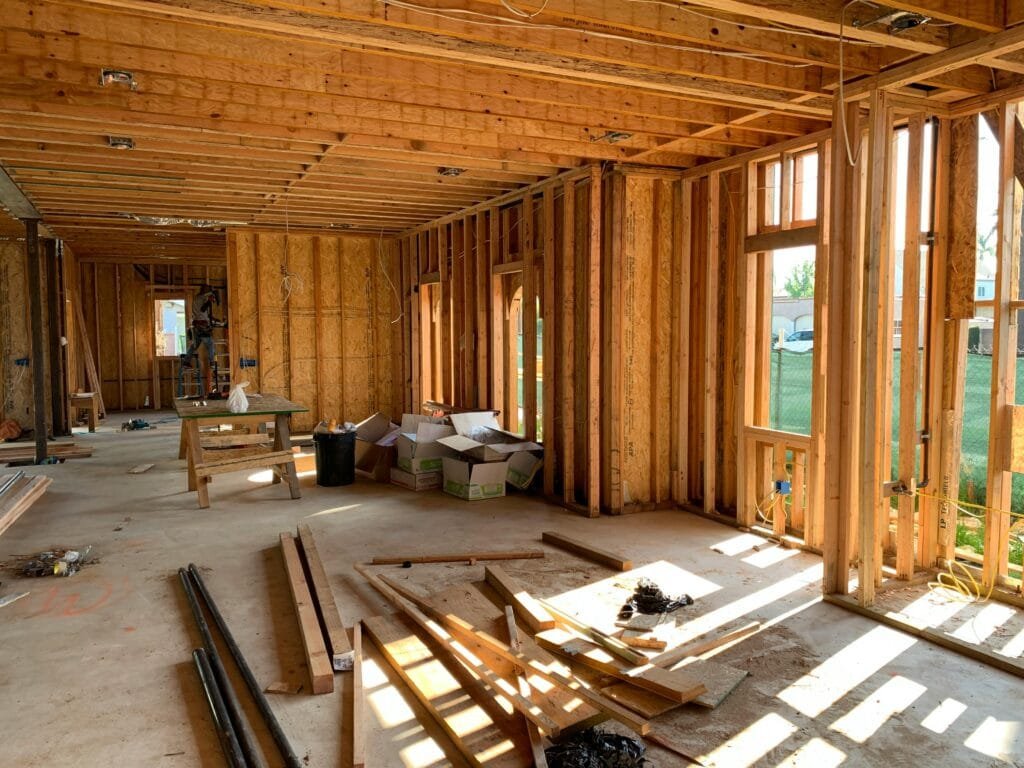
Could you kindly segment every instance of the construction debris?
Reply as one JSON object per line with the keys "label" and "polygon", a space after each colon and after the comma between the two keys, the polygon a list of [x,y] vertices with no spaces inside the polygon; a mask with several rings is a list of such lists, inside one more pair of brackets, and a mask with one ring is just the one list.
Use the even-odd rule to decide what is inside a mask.
{"label": "construction debris", "polygon": [[83,549],[56,548],[36,554],[25,561],[20,568],[21,574],[28,577],[61,576],[71,577],[84,566],[96,561],[89,556],[93,546],[89,545]]}
{"label": "construction debris", "polygon": [[603,731],[598,728],[590,728],[564,741],[545,750],[549,768],[641,768],[648,762],[645,757],[646,747],[638,740],[617,734]]}
{"label": "construction debris", "polygon": [[631,598],[622,608],[619,613],[619,619],[628,619],[635,613],[650,615],[665,614],[693,604],[693,598],[685,594],[678,597],[671,597],[665,594],[656,583],[643,577],[638,583]]}

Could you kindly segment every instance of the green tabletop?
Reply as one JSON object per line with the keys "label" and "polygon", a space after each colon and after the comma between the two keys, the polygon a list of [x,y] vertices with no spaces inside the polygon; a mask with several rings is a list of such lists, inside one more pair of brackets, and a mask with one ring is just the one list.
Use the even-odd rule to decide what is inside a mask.
{"label": "green tabletop", "polygon": [[301,412],[309,412],[307,408],[273,394],[263,394],[261,395],[247,395],[249,408],[245,413],[233,413],[229,411],[227,399],[219,400],[206,400],[174,399],[174,407],[179,417],[183,419],[206,418],[229,418],[257,415],[274,415]]}

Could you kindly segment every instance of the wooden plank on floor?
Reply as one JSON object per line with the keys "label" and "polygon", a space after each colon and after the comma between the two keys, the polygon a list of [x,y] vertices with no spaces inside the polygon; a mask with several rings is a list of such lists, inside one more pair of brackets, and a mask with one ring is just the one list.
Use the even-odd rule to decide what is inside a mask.
{"label": "wooden plank on floor", "polygon": [[458,753],[473,766],[492,768],[499,766],[529,766],[529,760],[516,746],[512,739],[498,728],[491,716],[474,697],[465,694],[461,680],[457,679],[441,660],[409,626],[395,617],[373,617],[364,621],[367,633],[388,663],[447,736]]}
{"label": "wooden plank on floor", "polygon": [[312,693],[317,694],[331,693],[334,689],[334,681],[333,670],[322,633],[311,594],[306,581],[295,540],[289,532],[280,533],[280,542],[282,555],[300,630],[303,647],[311,680]]}
{"label": "wooden plank on floor", "polygon": [[632,561],[614,553],[595,547],[579,540],[568,537],[560,533],[552,531],[544,531],[541,539],[546,543],[553,545],[577,555],[619,571],[627,571],[633,569]]}
{"label": "wooden plank on floor", "polygon": [[[9,528],[32,506],[45,491],[52,481],[50,477],[43,475],[37,476],[24,476],[14,481],[0,498],[0,535]],[[0,485],[4,485],[12,475],[1,475],[0,480]]]}
{"label": "wooden plank on floor", "polygon": [[352,645],[353,652],[352,661],[353,681],[352,700],[350,708],[351,716],[352,750],[352,768],[365,768],[365,734],[364,711],[365,707],[363,683],[362,624],[358,622],[354,625]]}
{"label": "wooden plank on floor", "polygon": [[[422,599],[435,616],[454,615],[493,638],[500,638],[508,631],[504,612],[488,600],[481,592],[471,585],[459,585]],[[532,690],[539,694],[532,699],[544,714],[557,724],[560,732],[567,733],[583,729],[606,719],[601,712],[583,701],[572,692],[553,684],[539,675],[533,669],[525,668],[525,674]],[[510,679],[515,676],[517,665],[472,637],[461,636],[461,640],[468,645],[472,653],[497,674]],[[547,666],[558,664],[552,656],[538,647],[531,636],[520,635],[520,649],[513,653],[520,653]]]}
{"label": "wooden plank on floor", "polygon": [[[547,762],[543,744],[543,738],[537,726],[524,716],[523,722],[528,738],[534,768],[547,768]],[[517,653],[522,650],[515,618],[515,610],[512,605],[505,605],[505,615],[508,633],[509,648]],[[524,670],[518,670],[516,675],[520,694],[525,697],[530,698],[532,694],[532,690]]]}
{"label": "wooden plank on floor", "polygon": [[309,526],[300,524],[297,529],[298,535],[310,576],[310,587],[317,606],[334,671],[346,671],[352,669],[354,660],[353,651],[338,608],[331,590],[328,578],[316,546],[312,531]]}
{"label": "wooden plank on floor", "polygon": [[519,581],[510,575],[499,566],[487,566],[485,570],[485,579],[505,602],[513,606],[516,612],[533,633],[555,628],[556,624],[549,611],[534,598]]}
{"label": "wooden plank on floor", "polygon": [[541,550],[521,550],[519,551],[474,551],[458,553],[448,553],[432,555],[398,555],[376,556],[372,559],[372,565],[391,565],[407,563],[420,564],[458,562],[491,561],[545,558],[545,553]]}
{"label": "wooden plank on floor", "polygon": [[151,463],[146,464],[141,464],[134,466],[128,470],[128,474],[141,474],[146,472],[153,468],[155,465]]}
{"label": "wooden plank on floor", "polygon": [[652,666],[635,669],[625,666],[597,644],[564,631],[556,629],[539,633],[535,639],[542,648],[566,657],[572,661],[629,683],[669,699],[683,703],[691,701],[707,691],[706,685],[685,671],[671,671]]}

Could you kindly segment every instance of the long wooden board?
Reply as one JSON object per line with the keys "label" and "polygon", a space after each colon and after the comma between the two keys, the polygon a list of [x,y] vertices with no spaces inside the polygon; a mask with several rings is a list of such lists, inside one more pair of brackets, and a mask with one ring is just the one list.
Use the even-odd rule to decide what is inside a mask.
{"label": "long wooden board", "polygon": [[[543,745],[543,739],[538,727],[527,718],[523,718],[523,722],[529,741],[532,759],[534,768],[547,768],[546,756]],[[520,635],[516,623],[514,607],[510,605],[505,605],[505,617],[508,630],[508,637],[510,648],[517,653],[521,651]],[[528,698],[532,697],[532,689],[524,670],[518,670],[516,676],[520,694]]]}
{"label": "long wooden board", "polygon": [[[45,491],[52,481],[50,477],[43,475],[37,476],[24,476],[15,481],[0,497],[0,534],[2,534],[16,522],[35,502]],[[0,485],[4,485],[11,475],[0,475]]]}
{"label": "long wooden board", "polygon": [[576,662],[669,699],[683,703],[693,700],[707,691],[706,686],[698,679],[685,672],[667,670],[652,666],[633,669],[625,667],[601,647],[589,641],[558,629],[541,632],[536,638],[541,647],[564,656]]}
{"label": "long wooden board", "polygon": [[555,628],[556,624],[549,611],[534,598],[517,579],[511,576],[499,566],[490,566],[485,568],[485,580],[499,595],[505,602],[511,605],[533,634],[549,629]]}
{"label": "long wooden board", "polygon": [[444,732],[455,748],[472,766],[492,768],[529,766],[530,761],[517,746],[512,738],[500,729],[489,713],[472,695],[464,695],[462,684],[409,625],[395,617],[375,617],[364,620],[367,633],[392,668]]}
{"label": "long wooden board", "polygon": [[541,550],[523,550],[521,551],[490,551],[451,553],[430,555],[399,555],[375,556],[372,560],[372,565],[389,565],[409,563],[416,564],[505,560],[545,558],[545,553]]}
{"label": "long wooden board", "polygon": [[294,537],[289,532],[280,533],[280,542],[282,555],[300,630],[303,647],[311,680],[312,693],[317,694],[331,693],[334,689],[334,681],[333,670],[317,616],[316,611],[305,577]]}
{"label": "long wooden board", "polygon": [[[425,598],[427,604],[439,614],[453,613],[494,638],[504,637],[508,631],[504,613],[472,585],[458,585]],[[540,694],[530,699],[556,723],[562,732],[574,732],[607,719],[596,708],[580,700],[578,696],[553,684],[528,668],[524,673],[531,688]],[[511,679],[517,675],[517,666],[479,642],[466,639],[472,652],[499,675]],[[556,659],[538,647],[531,637],[520,634],[518,651],[546,665],[558,664]],[[563,670],[567,675],[570,671],[563,666]]]}
{"label": "long wooden board", "polygon": [[365,762],[365,741],[363,671],[362,634],[362,622],[354,624],[352,646],[353,651],[352,662],[353,682],[351,707],[352,759],[352,768],[364,768]]}
{"label": "long wooden board", "polygon": [[579,711],[579,703],[586,703],[642,734],[649,732],[650,725],[647,721],[637,717],[634,713],[593,691],[559,667],[543,660],[525,649],[519,652],[512,651],[508,645],[497,638],[493,633],[479,629],[472,623],[456,614],[437,609],[419,594],[385,579],[379,581],[425,612],[435,621],[440,623],[460,638],[488,650],[513,666],[520,666],[559,687],[566,689],[579,698],[574,710]]}
{"label": "long wooden board", "polygon": [[299,540],[304,554],[310,577],[310,587],[318,608],[318,613],[323,629],[333,669],[337,671],[346,671],[353,668],[353,650],[339,612],[311,530],[307,524],[297,526]]}
{"label": "long wooden board", "polygon": [[595,547],[579,540],[568,537],[560,533],[552,531],[544,531],[541,539],[546,543],[553,545],[587,559],[620,571],[627,571],[632,569],[632,561],[614,553]]}

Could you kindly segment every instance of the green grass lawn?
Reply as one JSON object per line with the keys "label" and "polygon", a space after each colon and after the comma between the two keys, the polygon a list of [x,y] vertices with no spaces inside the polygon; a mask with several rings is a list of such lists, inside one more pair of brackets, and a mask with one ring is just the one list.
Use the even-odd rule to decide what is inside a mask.
{"label": "green grass lawn", "polygon": [[[967,357],[961,463],[960,500],[984,505],[985,499],[990,414],[989,409],[992,357],[970,353]],[[784,351],[771,353],[771,379],[770,428],[807,434],[810,430],[812,355]],[[981,553],[985,527],[964,518],[958,524],[957,545],[969,546]],[[893,441],[895,453],[898,432],[900,351],[894,353],[893,420]],[[1011,511],[1024,512],[1024,475],[1014,474]],[[1024,358],[1017,361],[1017,400],[1024,403]],[[1010,561],[1019,565],[1022,560],[1022,542],[1011,535]]]}

